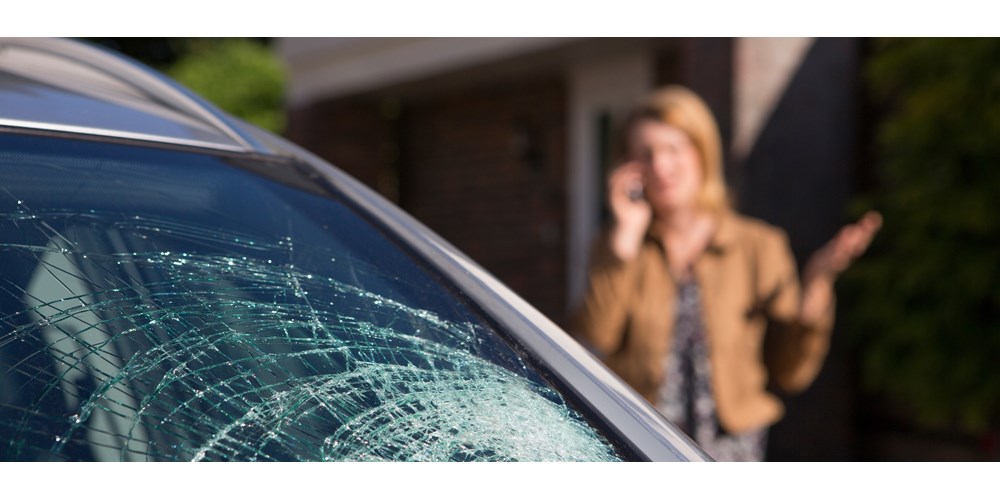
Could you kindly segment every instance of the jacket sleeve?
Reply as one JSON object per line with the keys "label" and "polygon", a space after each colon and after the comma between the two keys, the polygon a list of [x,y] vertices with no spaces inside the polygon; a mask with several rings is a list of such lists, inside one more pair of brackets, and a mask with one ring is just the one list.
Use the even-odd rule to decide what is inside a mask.
{"label": "jacket sleeve", "polygon": [[636,292],[635,281],[637,266],[635,260],[628,262],[623,261],[612,252],[607,233],[603,232],[592,247],[586,293],[583,301],[571,319],[571,334],[598,355],[606,356],[619,350],[623,340],[628,319],[628,305]]}
{"label": "jacket sleeve", "polygon": [[835,312],[834,300],[816,321],[806,324],[799,319],[802,299],[802,290],[795,264],[785,233],[779,230],[762,239],[758,260],[763,309],[768,319],[768,330],[764,347],[765,360],[771,380],[783,390],[791,393],[803,391],[813,382],[820,370],[828,353]]}

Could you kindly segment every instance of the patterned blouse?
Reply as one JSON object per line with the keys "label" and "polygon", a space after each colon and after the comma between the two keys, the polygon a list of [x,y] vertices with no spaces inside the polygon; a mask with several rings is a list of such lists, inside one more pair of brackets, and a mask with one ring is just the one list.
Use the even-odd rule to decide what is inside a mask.
{"label": "patterned blouse", "polygon": [[721,428],[718,421],[712,389],[708,339],[705,335],[701,314],[700,291],[697,282],[692,279],[679,284],[673,345],[665,360],[665,378],[658,391],[657,408],[669,420],[695,440],[710,456],[719,461],[763,461],[765,453],[767,434],[766,428],[738,435],[731,435]]}

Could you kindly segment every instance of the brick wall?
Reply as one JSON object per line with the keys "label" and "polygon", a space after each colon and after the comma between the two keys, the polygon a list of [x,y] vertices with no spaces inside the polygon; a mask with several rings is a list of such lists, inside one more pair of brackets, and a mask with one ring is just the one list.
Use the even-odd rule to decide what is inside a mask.
{"label": "brick wall", "polygon": [[493,83],[474,84],[417,98],[369,97],[334,100],[291,112],[288,137],[382,193],[455,245],[553,320],[563,323],[565,306],[565,114],[566,90],[563,76],[551,75]]}
{"label": "brick wall", "polygon": [[404,112],[403,168],[401,172],[401,199],[403,207],[473,258],[550,318],[562,323],[565,306],[565,142],[566,88],[561,76],[477,86],[408,105]]}
{"label": "brick wall", "polygon": [[285,134],[289,139],[325,159],[393,201],[399,201],[394,182],[396,154],[392,145],[395,113],[386,113],[386,100],[373,97],[364,98],[330,101],[314,104],[304,108],[292,110],[289,116],[289,127]]}

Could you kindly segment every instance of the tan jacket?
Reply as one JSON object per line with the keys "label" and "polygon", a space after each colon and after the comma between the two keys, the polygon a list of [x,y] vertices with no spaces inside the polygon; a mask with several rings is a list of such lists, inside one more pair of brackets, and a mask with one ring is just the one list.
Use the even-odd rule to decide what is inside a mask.
{"label": "tan jacket", "polygon": [[[781,418],[785,409],[778,398],[766,391],[769,378],[785,391],[793,392],[805,389],[816,378],[827,352],[834,314],[833,305],[814,326],[798,323],[801,292],[795,264],[784,231],[760,221],[726,212],[704,254],[696,262],[693,269],[701,291],[702,314],[709,346],[713,386],[719,421],[727,432],[739,433],[771,425]],[[648,235],[637,258],[625,263],[612,254],[606,238],[599,240],[592,255],[587,293],[581,310],[575,315],[572,329],[575,336],[600,354],[608,366],[652,403],[664,375],[663,361],[672,343],[676,287],[670,274],[664,245],[652,235]]]}

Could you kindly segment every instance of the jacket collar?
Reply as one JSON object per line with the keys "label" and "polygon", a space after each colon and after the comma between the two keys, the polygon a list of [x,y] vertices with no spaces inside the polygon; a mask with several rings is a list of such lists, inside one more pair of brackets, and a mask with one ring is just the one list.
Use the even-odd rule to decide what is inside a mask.
{"label": "jacket collar", "polygon": [[731,210],[725,209],[720,215],[717,229],[708,245],[707,250],[714,252],[723,253],[737,241],[736,226],[734,219],[734,215]]}

